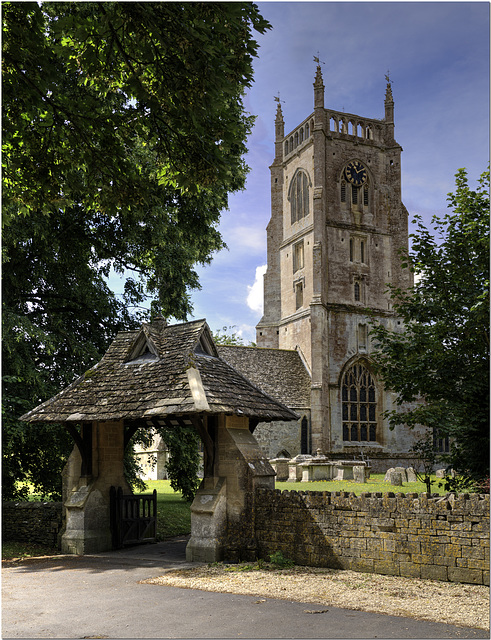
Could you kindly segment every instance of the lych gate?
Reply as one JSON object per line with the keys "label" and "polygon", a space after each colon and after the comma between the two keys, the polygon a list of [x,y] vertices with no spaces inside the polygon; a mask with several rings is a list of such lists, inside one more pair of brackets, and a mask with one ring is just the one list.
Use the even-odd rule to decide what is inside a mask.
{"label": "lych gate", "polygon": [[[274,471],[251,433],[259,422],[297,420],[296,414],[259,390],[219,357],[207,324],[204,320],[169,326],[160,317],[152,324],[144,324],[140,330],[119,333],[102,360],[63,391],[23,416],[27,422],[59,422],[69,430],[76,444],[64,472],[64,503],[66,510],[66,529],[62,537],[62,550],[66,553],[84,554],[103,551],[122,545],[134,536],[151,534],[151,505],[145,516],[131,517],[131,498],[117,500],[117,487],[121,496],[132,494],[123,474],[123,451],[139,427],[193,425],[203,441],[204,457],[204,477],[191,507],[191,537],[187,549],[187,560],[206,561],[252,559],[256,551],[253,527],[253,502],[256,486],[274,488]],[[126,518],[122,516],[121,508],[128,509]],[[111,487],[113,487],[113,507],[111,511]]]}

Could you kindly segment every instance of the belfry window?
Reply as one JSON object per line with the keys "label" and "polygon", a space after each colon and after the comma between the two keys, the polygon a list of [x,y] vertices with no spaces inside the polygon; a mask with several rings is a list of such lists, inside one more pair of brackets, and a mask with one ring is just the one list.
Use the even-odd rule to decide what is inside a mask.
{"label": "belfry window", "polygon": [[356,363],[343,375],[342,388],[343,441],[359,442],[368,441],[373,442],[377,441],[377,398],[375,382],[373,376],[365,365],[361,363]]}
{"label": "belfry window", "polygon": [[291,225],[305,217],[309,215],[309,183],[307,175],[304,171],[298,171],[294,178],[290,187],[289,197],[291,208]]}
{"label": "belfry window", "polygon": [[352,203],[354,204],[358,204],[358,194],[359,188],[354,185],[352,185]]}

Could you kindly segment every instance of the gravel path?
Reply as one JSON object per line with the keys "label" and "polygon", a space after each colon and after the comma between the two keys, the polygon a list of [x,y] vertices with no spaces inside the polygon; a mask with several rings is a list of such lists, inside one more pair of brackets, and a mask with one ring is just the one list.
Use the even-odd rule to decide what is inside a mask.
{"label": "gravel path", "polygon": [[393,615],[489,630],[489,588],[485,586],[442,582],[355,572],[297,566],[280,570],[273,570],[264,565],[262,569],[244,570],[244,565],[230,565],[220,564],[187,569],[171,570],[158,577],[143,581],[147,584],[164,585],[219,592],[224,592],[328,605],[335,607]]}

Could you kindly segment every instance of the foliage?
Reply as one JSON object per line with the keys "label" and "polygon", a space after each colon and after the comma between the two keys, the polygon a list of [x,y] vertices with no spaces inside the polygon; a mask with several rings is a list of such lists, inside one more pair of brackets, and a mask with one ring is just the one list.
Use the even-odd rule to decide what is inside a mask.
{"label": "foliage", "polygon": [[288,568],[294,566],[294,561],[288,558],[284,557],[282,551],[276,551],[270,555],[270,562],[274,565],[279,568]]}
{"label": "foliage", "polygon": [[439,437],[451,437],[451,449],[447,464],[461,474],[476,479],[489,475],[489,171],[483,173],[475,191],[469,188],[466,171],[462,169],[456,174],[456,191],[448,196],[451,213],[433,218],[435,238],[417,216],[417,230],[412,236],[412,249],[403,253],[403,265],[412,270],[419,278],[413,288],[408,291],[390,287],[395,312],[403,321],[403,331],[393,331],[383,324],[373,325],[372,334],[376,348],[375,357],[380,375],[386,387],[397,393],[397,408],[387,413],[391,428],[404,423],[411,427],[420,424],[438,431]]}
{"label": "foliage", "polygon": [[439,487],[443,487],[446,492],[461,493],[465,492],[484,493],[481,489],[481,483],[473,480],[473,479],[466,476],[460,476],[446,475],[438,484]]}
{"label": "foliage", "polygon": [[[252,3],[79,2],[6,2],[2,4],[3,34],[3,156],[3,312],[4,480],[4,497],[16,497],[15,479],[34,479],[48,496],[60,490],[59,470],[67,454],[64,431],[57,426],[25,427],[17,417],[59,391],[101,358],[118,330],[134,328],[149,312],[137,310],[150,298],[152,312],[185,320],[191,309],[188,291],[199,286],[195,264],[206,264],[223,245],[217,226],[221,212],[227,207],[228,194],[244,187],[247,169],[242,158],[254,118],[244,112],[243,91],[251,85],[257,46],[251,31],[262,33],[270,27]],[[119,300],[106,285],[112,269],[128,278]],[[42,468],[53,472],[41,478],[32,463],[35,450],[50,459]]]}
{"label": "foliage", "polygon": [[166,466],[167,472],[171,487],[177,492],[181,493],[184,500],[190,502],[192,501],[200,483],[198,475],[201,460],[199,450],[201,441],[193,426],[180,426],[175,426],[171,427],[160,426],[156,428],[157,432],[161,435],[169,451],[169,458]]}
{"label": "foliage", "polygon": [[125,477],[134,491],[141,492],[146,490],[148,482],[142,480],[140,474],[141,468],[134,456],[134,446],[137,444],[144,448],[149,448],[156,433],[160,435],[166,444],[169,453],[169,457],[166,464],[166,469],[170,484],[173,490],[182,494],[183,499],[188,502],[192,501],[200,482],[198,475],[201,459],[199,451],[201,440],[193,427],[176,425],[171,428],[161,425],[153,429],[141,428],[136,431],[125,451],[124,464]]}
{"label": "foliage", "polygon": [[142,429],[137,430],[127,447],[125,448],[123,461],[125,478],[134,492],[142,492],[146,490],[147,484],[141,477],[142,469],[134,452],[135,444],[148,449],[152,444],[154,433],[151,429]]}
{"label": "foliage", "polygon": [[416,442],[411,449],[417,456],[423,467],[421,472],[419,468],[415,470],[418,480],[426,485],[426,489],[427,493],[431,493],[431,486],[434,482],[431,478],[437,458],[437,457],[432,436],[428,435],[426,438],[422,438]]}
{"label": "foliage", "polygon": [[232,326],[228,327],[224,326],[221,330],[216,331],[218,332],[213,333],[213,338],[214,342],[218,345],[235,346],[244,346],[244,342],[242,337],[235,331],[236,327]]}
{"label": "foliage", "polygon": [[3,419],[2,464],[2,499],[7,500],[28,500],[29,489],[26,483],[30,483],[32,492],[39,495],[44,499],[56,501],[62,498],[62,470],[73,448],[73,442],[71,438],[62,426],[57,424],[23,424],[14,419],[6,412]]}

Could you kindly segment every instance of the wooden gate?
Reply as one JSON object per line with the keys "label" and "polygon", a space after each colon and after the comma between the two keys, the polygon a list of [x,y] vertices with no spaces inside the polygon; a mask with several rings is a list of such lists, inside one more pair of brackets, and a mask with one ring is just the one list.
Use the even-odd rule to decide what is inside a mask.
{"label": "wooden gate", "polygon": [[121,487],[116,488],[112,485],[110,492],[111,526],[113,548],[117,549],[126,546],[156,541],[157,501],[157,493],[155,489],[151,495],[124,495]]}

